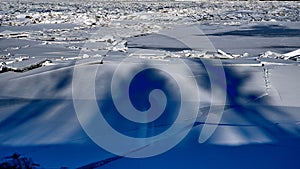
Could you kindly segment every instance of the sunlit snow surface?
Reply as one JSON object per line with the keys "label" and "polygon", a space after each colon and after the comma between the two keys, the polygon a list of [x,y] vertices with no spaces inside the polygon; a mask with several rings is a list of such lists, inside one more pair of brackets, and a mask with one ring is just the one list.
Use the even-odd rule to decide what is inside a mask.
{"label": "sunlit snow surface", "polygon": [[[300,138],[300,81],[299,77],[300,43],[299,2],[226,2],[222,1],[174,2],[127,2],[89,1],[85,3],[77,1],[60,2],[28,1],[0,1],[0,165],[6,162],[13,163],[11,157],[15,152],[24,157],[32,158],[34,162],[40,164],[39,168],[81,167],[92,168],[255,168],[299,168]],[[90,116],[91,106],[78,108],[76,103],[88,102],[79,106],[89,105],[93,102],[97,103],[105,119],[115,130],[126,136],[138,139],[157,136],[171,128],[176,120],[180,110],[185,110],[184,119],[190,122],[187,126],[175,128],[169,138],[175,139],[184,136],[180,142],[161,154],[146,158],[127,158],[152,148],[160,150],[168,138],[159,139],[133,150],[129,150],[117,155],[98,145],[97,139],[108,138],[113,134],[102,128],[95,128],[94,133],[99,133],[95,139],[87,130],[98,117]],[[139,111],[145,111],[151,107],[155,110],[166,108],[162,117],[153,116],[149,123],[129,123],[126,114],[119,114],[119,110],[124,108],[114,104],[122,104],[128,91],[132,106]],[[126,143],[119,142],[120,147],[126,147]],[[125,87],[131,76],[130,87]],[[77,110],[86,110],[82,116]],[[198,108],[194,118],[193,108]],[[186,135],[181,134],[190,127]],[[110,140],[116,144],[120,140]],[[114,99],[120,99],[117,103]]]}

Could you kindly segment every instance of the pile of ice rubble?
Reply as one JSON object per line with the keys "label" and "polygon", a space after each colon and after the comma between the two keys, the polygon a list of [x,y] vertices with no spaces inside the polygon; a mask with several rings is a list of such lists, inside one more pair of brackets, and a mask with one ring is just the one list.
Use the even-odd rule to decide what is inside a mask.
{"label": "pile of ice rubble", "polygon": [[[250,55],[248,53],[240,54],[233,54],[227,53],[219,49],[218,48],[217,52],[211,53],[213,52],[186,50],[178,52],[160,51],[153,51],[152,53],[148,51],[142,50],[140,52],[136,52],[128,55],[128,57],[134,57],[144,59],[150,59],[163,60],[167,61],[171,58],[176,58],[209,59],[231,59],[242,58],[246,58]],[[24,57],[12,58],[7,59],[7,56],[1,56],[0,73],[11,71],[16,72],[25,72],[39,67],[53,65],[53,62],[58,63],[63,60],[63,58],[54,60],[48,59]],[[270,58],[278,60],[291,60],[296,61],[295,63],[299,64],[300,58],[300,49],[287,53],[281,54],[274,52],[268,51],[262,54],[254,59],[260,61],[260,58]],[[83,54],[76,57],[70,58],[66,58],[65,60],[71,59],[73,60],[84,59],[94,57],[99,59],[103,64],[103,57],[99,54],[91,56],[87,54]]]}
{"label": "pile of ice rubble", "polygon": [[[142,50],[141,52],[137,53],[130,54],[129,56],[134,57],[148,59],[158,59],[179,58],[183,58],[204,59],[227,59],[248,58],[252,58],[254,57],[249,57],[249,53],[239,54],[235,54],[227,53],[220,49],[218,49],[217,52],[198,51],[190,50],[185,50],[178,52],[168,52],[170,51],[164,52],[164,51],[148,53],[148,55],[146,50]],[[254,58],[258,60],[261,58],[265,58],[280,59],[287,60],[300,61],[300,49],[296,50],[282,54],[270,51],[265,52]]]}
{"label": "pile of ice rubble", "polygon": [[147,22],[167,22],[171,23],[176,22],[189,23],[194,22],[211,20],[216,21],[300,21],[299,8],[299,2],[268,2],[246,1],[197,1],[193,2],[159,1],[139,2],[121,1],[117,2],[107,1],[85,1],[85,4],[78,0],[65,2],[51,1],[11,1],[7,0],[0,2],[0,26],[21,26],[33,24],[38,24],[42,23],[47,24],[72,23],[91,26],[96,25],[106,25],[111,22],[117,20],[143,20],[143,23]]}

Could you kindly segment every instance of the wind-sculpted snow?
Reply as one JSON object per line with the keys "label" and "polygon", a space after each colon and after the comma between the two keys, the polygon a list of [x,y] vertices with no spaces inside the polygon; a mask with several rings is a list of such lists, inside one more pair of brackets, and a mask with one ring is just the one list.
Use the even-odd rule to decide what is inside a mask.
{"label": "wind-sculpted snow", "polygon": [[299,70],[300,51],[299,2],[207,1],[188,2],[170,1],[127,2],[123,1],[68,1],[64,2],[52,1],[0,1],[0,168],[20,167],[27,168],[151,168],[276,168],[299,168],[300,114],[299,102],[300,90]]}
{"label": "wind-sculpted snow", "polygon": [[[208,160],[212,160],[216,157],[222,159],[222,164],[218,165],[204,162],[202,165],[219,167],[224,165],[229,166],[244,166],[232,159],[242,159],[247,163],[250,159],[254,159],[253,151],[262,156],[282,159],[275,162],[278,168],[285,166],[288,160],[291,169],[297,163],[294,155],[298,154],[299,128],[299,103],[298,99],[299,93],[299,81],[294,78],[299,72],[299,66],[281,65],[250,66],[260,61],[250,62],[246,60],[223,62],[226,76],[227,87],[227,100],[222,120],[218,123],[207,123],[206,119],[209,112],[217,112],[221,109],[220,105],[209,106],[211,101],[210,94],[210,86],[205,68],[199,59],[185,61],[192,70],[201,94],[199,114],[193,127],[188,136],[174,148],[159,156],[136,161],[148,168],[155,167],[155,163],[166,167],[180,165],[180,160],[171,164],[162,162],[163,159],[177,159],[179,155],[181,160],[189,160],[188,167],[198,166],[198,160],[190,160],[195,156]],[[66,166],[77,167],[82,166],[106,159],[112,159],[105,166],[109,167],[126,165],[134,167],[132,160],[125,158],[116,158],[103,150],[93,143],[81,128],[76,116],[72,101],[72,91],[71,82],[73,67],[59,67],[53,68],[49,66],[18,74],[1,74],[1,86],[5,86],[1,91],[1,144],[3,156],[9,156],[15,151],[26,154],[44,167],[59,166]],[[96,81],[98,102],[108,121],[118,131],[131,136],[137,135],[145,137],[156,132],[162,132],[170,126],[163,121],[159,121],[146,128],[136,129],[135,127],[119,121],[117,117],[108,116],[107,112],[115,113],[113,107],[109,107],[111,103],[105,89],[119,62],[107,59],[103,64],[87,64],[79,65],[86,76],[93,73],[92,67],[100,66]],[[204,125],[218,126],[211,138],[204,144],[199,144],[198,139],[200,131]],[[143,59],[135,59],[135,61],[125,63],[133,67],[139,64],[143,66]],[[265,161],[255,158],[259,165],[269,166]],[[270,89],[266,88],[265,79],[266,77],[270,83]],[[218,67],[212,60],[201,60]],[[151,61],[157,64],[164,64],[165,61]],[[110,135],[103,130],[101,136]],[[227,146],[234,146],[235,153]],[[232,155],[229,157],[223,157],[228,153]],[[144,104],[136,102],[137,106]],[[125,75],[122,80],[127,80]],[[268,72],[263,71],[268,68]],[[270,74],[265,77],[265,73]],[[245,157],[240,157],[241,153]]]}

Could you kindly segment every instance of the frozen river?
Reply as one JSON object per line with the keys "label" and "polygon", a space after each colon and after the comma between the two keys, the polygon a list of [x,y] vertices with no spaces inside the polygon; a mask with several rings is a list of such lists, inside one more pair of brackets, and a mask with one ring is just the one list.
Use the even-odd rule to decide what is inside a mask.
{"label": "frozen river", "polygon": [[299,111],[300,81],[299,77],[300,37],[299,2],[234,2],[230,1],[168,2],[129,2],[89,1],[85,3],[79,2],[1,1],[0,12],[0,166],[21,164],[20,160],[28,158],[39,164],[36,168],[58,168],[62,167],[77,168],[214,168],[299,168],[300,115]]}

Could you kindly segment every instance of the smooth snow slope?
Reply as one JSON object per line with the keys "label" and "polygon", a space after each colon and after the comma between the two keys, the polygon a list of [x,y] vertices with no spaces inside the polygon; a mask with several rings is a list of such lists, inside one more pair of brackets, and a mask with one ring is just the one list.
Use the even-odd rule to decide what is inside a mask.
{"label": "smooth snow slope", "polygon": [[[86,5],[79,2],[58,3],[52,2],[9,2],[1,1],[0,21],[0,164],[10,160],[9,156],[18,153],[25,157],[31,158],[43,168],[79,168],[198,168],[285,168],[298,169],[300,165],[298,158],[300,151],[300,102],[299,55],[300,43],[299,38],[300,32],[298,2],[260,2],[256,4],[249,2],[157,2],[138,3],[126,2],[118,3],[89,1]],[[85,107],[83,116],[78,115],[75,104],[77,100],[90,104],[96,102],[104,117],[116,131],[130,137],[143,138],[157,135],[169,129],[178,115],[178,111],[183,104],[199,105],[195,122],[176,130],[170,138],[181,136],[186,127],[191,129],[181,142],[169,150],[159,155],[146,158],[123,158],[151,148],[162,148],[168,138],[161,138],[150,144],[142,145],[140,149],[128,150],[118,156],[98,146],[94,141],[114,135],[108,130],[99,127],[94,130],[96,139],[87,133],[81,122],[85,120],[92,126],[98,116],[90,116],[91,107]],[[148,98],[161,107],[166,95],[167,101],[165,115],[148,124],[132,123],[120,114],[113,100],[113,92],[117,98],[127,94],[126,86],[130,75],[139,69],[153,66],[157,68],[174,68],[172,72],[165,73],[155,70],[146,71],[133,78],[130,98],[134,107],[140,110],[146,110],[150,105]],[[180,84],[194,90],[181,104]],[[114,74],[121,64],[124,66],[119,77],[113,81]],[[73,97],[77,89],[91,97]],[[165,95],[158,93],[150,95],[152,89],[163,89]],[[181,69],[184,62],[191,71],[192,75]],[[191,86],[192,79],[196,81],[198,91]],[[112,82],[117,82],[117,89],[112,91],[111,86]],[[130,143],[119,142],[121,147]],[[194,99],[198,92],[200,100]],[[172,80],[172,76],[176,76],[177,80]],[[94,79],[95,83],[86,83]],[[74,81],[78,83],[75,89]],[[115,143],[120,140],[110,140]]]}

